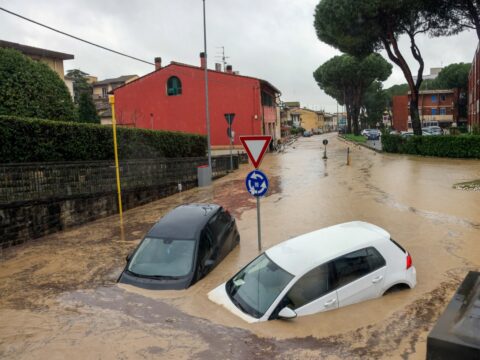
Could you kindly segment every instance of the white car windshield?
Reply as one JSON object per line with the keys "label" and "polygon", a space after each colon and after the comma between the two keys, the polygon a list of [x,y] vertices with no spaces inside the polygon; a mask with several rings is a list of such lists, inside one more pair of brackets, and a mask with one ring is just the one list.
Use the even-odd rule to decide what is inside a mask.
{"label": "white car windshield", "polygon": [[226,283],[226,289],[229,296],[233,303],[242,311],[256,318],[262,317],[285,287],[293,278],[293,276],[281,268],[264,254],[262,254],[249,264],[230,280]]}
{"label": "white car windshield", "polygon": [[178,240],[155,238],[147,237],[142,242],[140,246],[135,253],[128,266],[128,271],[136,275],[151,277],[181,277],[186,275],[192,270],[193,258],[195,244],[195,240]]}

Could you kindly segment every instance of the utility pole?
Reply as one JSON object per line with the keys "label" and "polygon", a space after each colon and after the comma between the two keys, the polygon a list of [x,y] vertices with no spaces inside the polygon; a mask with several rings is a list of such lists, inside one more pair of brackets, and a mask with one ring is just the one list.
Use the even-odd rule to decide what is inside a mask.
{"label": "utility pole", "polygon": [[211,182],[212,172],[211,147],[210,123],[209,109],[208,92],[208,67],[207,46],[206,23],[206,19],[205,0],[201,0],[203,1],[203,17],[204,43],[205,67],[204,71],[205,77],[205,107],[206,117],[207,135],[208,155],[208,159],[209,177]]}

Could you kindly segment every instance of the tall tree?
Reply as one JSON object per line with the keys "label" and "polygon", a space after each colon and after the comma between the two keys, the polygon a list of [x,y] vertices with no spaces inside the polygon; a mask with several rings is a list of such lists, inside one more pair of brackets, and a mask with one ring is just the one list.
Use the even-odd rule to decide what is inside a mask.
{"label": "tall tree", "polygon": [[437,88],[442,89],[458,89],[457,94],[457,99],[456,103],[459,117],[465,120],[468,116],[468,78],[471,66],[471,64],[459,63],[449,65],[442,69],[435,81]]}
{"label": "tall tree", "polygon": [[382,83],[378,81],[374,81],[367,89],[364,96],[362,114],[361,119],[363,123],[363,127],[375,127],[377,123],[383,120],[383,114],[388,105],[388,95],[383,89]]}
{"label": "tall tree", "polygon": [[471,66],[471,63],[455,63],[447,66],[442,69],[435,80],[437,88],[442,89],[450,89],[455,88],[464,89],[464,90],[468,89],[468,78]]}
{"label": "tall tree", "polygon": [[64,82],[55,71],[51,70],[46,64],[32,60],[14,49],[4,49],[0,48],[0,115],[10,115],[26,117],[32,117],[55,120],[72,121],[75,119],[75,115],[74,106],[69,92]]}
{"label": "tall tree", "polygon": [[100,119],[97,113],[92,97],[93,89],[91,84],[87,81],[87,77],[89,74],[82,71],[78,69],[67,70],[67,75],[73,82],[74,101],[77,106],[78,120],[79,122],[94,123],[99,123]]}
{"label": "tall tree", "polygon": [[351,132],[353,125],[353,132],[358,136],[360,129],[358,120],[360,111],[363,105],[363,100],[366,89],[375,81],[384,81],[391,75],[392,66],[378,54],[371,54],[363,58],[359,58],[345,54],[340,56],[336,56],[323,64],[315,71],[313,75],[319,86],[329,95],[342,102],[346,105],[348,126],[347,131]]}
{"label": "tall tree", "polygon": [[92,94],[92,86],[88,83],[87,78],[89,74],[82,71],[78,69],[67,70],[66,78],[72,79],[73,85],[74,100],[75,104],[79,104],[80,100],[80,94],[85,93]]}
{"label": "tall tree", "polygon": [[[424,61],[416,41],[416,35],[428,33],[437,35],[448,30],[448,26],[431,5],[431,0],[321,0],[316,8],[314,24],[318,38],[322,41],[350,54],[360,56],[383,49],[387,52],[389,59],[401,69],[408,84],[411,92],[410,111],[414,133],[418,135],[422,134],[418,108],[418,93],[423,80]],[[398,44],[398,38],[402,35],[406,35],[410,42],[410,53],[419,65],[415,82],[410,68]]]}
{"label": "tall tree", "polygon": [[80,94],[78,109],[78,121],[86,123],[100,123],[100,119],[98,115],[94,104],[91,95],[85,92]]}

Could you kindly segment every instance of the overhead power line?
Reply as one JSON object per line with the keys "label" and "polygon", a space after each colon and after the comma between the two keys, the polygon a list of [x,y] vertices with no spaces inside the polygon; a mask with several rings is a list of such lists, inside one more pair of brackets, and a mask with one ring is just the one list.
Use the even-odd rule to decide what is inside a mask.
{"label": "overhead power line", "polygon": [[154,65],[154,63],[132,56],[103,46],[78,37],[64,32],[60,30],[51,27],[13,12],[2,7],[0,7],[0,10],[30,22],[48,29],[61,34],[72,38],[85,43],[122,56],[138,61],[151,65]]}

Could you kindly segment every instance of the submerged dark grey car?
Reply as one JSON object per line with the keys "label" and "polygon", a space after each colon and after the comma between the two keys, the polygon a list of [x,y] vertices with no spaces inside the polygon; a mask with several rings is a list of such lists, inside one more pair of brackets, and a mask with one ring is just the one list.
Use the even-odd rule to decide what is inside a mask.
{"label": "submerged dark grey car", "polygon": [[239,243],[240,238],[234,218],[221,206],[213,204],[186,204],[175,208],[156,223],[132,253],[127,256],[127,264],[117,282],[129,284],[148,289],[185,289],[205,276]]}

